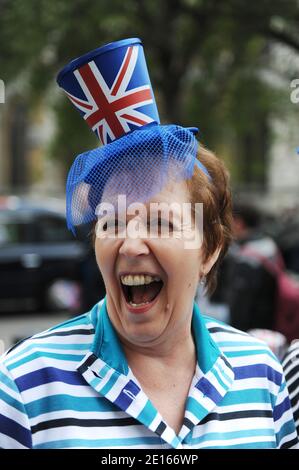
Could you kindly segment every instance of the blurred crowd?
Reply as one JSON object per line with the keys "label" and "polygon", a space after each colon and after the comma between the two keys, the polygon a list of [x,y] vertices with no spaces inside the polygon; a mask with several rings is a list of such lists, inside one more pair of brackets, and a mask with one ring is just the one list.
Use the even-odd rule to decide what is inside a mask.
{"label": "blurred crowd", "polygon": [[210,298],[204,298],[200,287],[198,293],[197,300],[203,311],[222,320],[243,331],[248,331],[266,341],[278,356],[282,356],[288,343],[299,336],[299,211],[297,207],[287,211],[277,217],[270,217],[251,203],[235,203],[233,215],[234,240],[220,267],[218,277],[218,283],[215,291]]}

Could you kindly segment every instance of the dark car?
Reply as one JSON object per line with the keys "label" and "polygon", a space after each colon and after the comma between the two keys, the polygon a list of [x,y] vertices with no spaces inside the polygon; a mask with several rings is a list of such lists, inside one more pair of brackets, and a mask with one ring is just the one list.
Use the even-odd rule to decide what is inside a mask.
{"label": "dark car", "polygon": [[48,311],[65,309],[75,313],[91,307],[93,303],[100,299],[105,293],[102,279],[97,268],[89,241],[75,239],[67,229],[64,214],[58,210],[54,210],[46,207],[23,203],[14,207],[1,203],[0,208],[0,312],[25,311]]}

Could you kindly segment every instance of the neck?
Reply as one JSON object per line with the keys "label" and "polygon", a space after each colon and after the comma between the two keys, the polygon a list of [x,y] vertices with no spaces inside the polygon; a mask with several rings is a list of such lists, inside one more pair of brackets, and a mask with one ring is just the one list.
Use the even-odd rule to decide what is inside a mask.
{"label": "neck", "polygon": [[148,345],[137,345],[125,342],[123,342],[123,348],[129,364],[131,368],[138,367],[145,367],[148,363],[151,369],[156,368],[165,368],[174,367],[177,369],[186,367],[186,364],[194,364],[195,368],[196,358],[196,350],[190,329],[189,333],[183,336],[181,336],[179,341],[177,335],[172,341],[164,342],[160,344]]}

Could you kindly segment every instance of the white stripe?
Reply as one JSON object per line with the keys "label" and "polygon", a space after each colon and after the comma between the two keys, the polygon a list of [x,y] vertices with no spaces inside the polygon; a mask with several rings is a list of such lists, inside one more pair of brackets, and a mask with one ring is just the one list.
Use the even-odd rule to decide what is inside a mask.
{"label": "white stripe", "polygon": [[[60,334],[66,332],[74,331],[74,335],[76,335],[76,330],[83,330],[89,331],[93,329],[93,325],[85,322],[81,324],[72,324],[68,327],[69,326],[59,326],[54,329],[49,329],[42,332],[34,335],[33,338],[34,339],[44,335],[53,335],[56,339],[56,333],[58,333],[60,338]],[[65,336],[69,338],[72,336],[70,335],[69,336]],[[79,332],[79,336],[83,335]]]}
{"label": "white stripe", "polygon": [[265,368],[270,368],[274,369],[274,371],[281,373],[283,373],[282,372],[279,365],[277,361],[276,361],[271,357],[264,354],[256,354],[258,355],[242,356],[237,356],[233,357],[227,356],[227,358],[232,366],[234,367],[249,366],[253,366],[259,364],[265,365]]}
{"label": "white stripe", "polygon": [[[119,99],[125,92],[130,80],[131,80],[132,75],[135,68],[138,56],[138,46],[133,46],[132,50],[132,54],[126,71],[122,80],[120,86],[116,95],[116,99]],[[128,54],[129,54],[129,48],[128,48],[118,73],[111,88],[111,92],[118,80],[118,78],[121,72],[123,64],[124,64]],[[112,99],[114,98],[113,96]]]}
{"label": "white stripe", "polygon": [[[278,393],[279,387],[274,384],[273,389],[274,390],[270,390],[271,383],[270,385],[267,377],[251,377],[253,378],[248,378],[234,381],[232,386],[231,391],[240,391],[244,390],[244,392],[249,391],[247,390],[253,389],[264,390],[265,392],[269,392],[275,394],[275,395]],[[259,393],[258,390],[257,393]]]}
{"label": "white stripe", "polygon": [[[124,114],[127,113],[136,118],[141,119],[146,123],[150,123],[154,120],[149,116],[138,111],[134,110],[134,108],[133,107],[129,107],[124,109],[123,109],[116,113],[123,127],[125,128],[126,132],[130,132],[130,128],[128,124],[129,122],[135,125],[140,127],[144,125],[145,124],[140,124],[136,122],[132,119],[125,117],[124,117],[120,114]],[[139,102],[138,105],[139,107]]]}
{"label": "white stripe", "polygon": [[[198,448],[217,447],[221,447],[226,448],[230,446],[242,444],[245,444],[244,448],[246,448],[246,445],[251,443],[254,444],[260,442],[267,442],[272,443],[276,442],[274,437],[268,436],[253,436],[251,437],[243,437],[231,439],[217,440],[209,440],[202,443],[198,445]],[[276,447],[276,443],[275,445],[274,447]]]}
{"label": "white stripe", "polygon": [[27,449],[27,447],[23,445],[16,440],[0,432],[0,444],[1,448],[6,449]]}
{"label": "white stripe", "polygon": [[163,439],[165,439],[167,441],[172,441],[176,436],[175,431],[169,426],[167,426],[167,427],[163,433],[162,432]]}
{"label": "white stripe", "polygon": [[[291,434],[293,435],[289,435],[289,434],[283,437],[280,442],[280,447],[285,443],[286,443],[296,438],[296,433]],[[299,443],[296,444],[291,446],[289,449],[299,449]]]}
{"label": "white stripe", "polygon": [[42,358],[37,358],[29,361],[19,366],[11,371],[11,373],[14,377],[16,379],[22,376],[37,370],[42,369],[51,365],[51,367],[56,367],[64,370],[71,371],[77,370],[76,369],[77,364],[76,361],[68,361],[60,359],[50,358],[44,358],[40,357]]}
{"label": "white stripe", "polygon": [[[239,404],[235,404],[223,406],[221,405],[217,411],[219,414],[223,413],[227,413],[237,411],[244,411],[244,403],[237,403]],[[272,409],[271,403],[256,403],[252,402],[250,403],[246,403],[246,411],[249,410],[266,410],[271,411]]]}
{"label": "white stripe", "polygon": [[117,439],[124,439],[146,437],[153,437],[153,432],[141,425],[134,425],[130,426],[105,426],[105,432],[103,432],[103,428],[95,427],[66,426],[47,429],[36,432],[33,436],[34,442],[34,446],[48,442],[70,439],[92,440],[101,439],[105,440],[108,439],[113,442],[117,435]]}
{"label": "white stripe", "polygon": [[90,397],[99,397],[98,393],[91,387],[83,385],[78,385],[76,386],[57,381],[45,384],[26,390],[22,392],[23,399],[25,404],[28,404],[36,400],[44,398],[45,396],[49,397],[61,394],[64,395],[69,395],[73,397],[82,397],[82,399]]}
{"label": "white stripe", "polygon": [[93,131],[97,131],[100,140],[101,140],[99,128],[101,125],[103,128],[103,134],[102,132],[103,138],[103,144],[105,144],[105,146],[108,142],[108,135],[112,141],[113,140],[115,139],[115,136],[108,123],[107,123],[106,119],[101,119],[100,121],[95,124],[92,128]]}
{"label": "white stripe", "polygon": [[5,383],[1,382],[0,383],[1,387],[1,391],[5,392],[8,396],[13,398],[17,400],[18,401],[20,401],[20,394],[6,385]]}
{"label": "white stripe", "polygon": [[288,390],[286,386],[284,389],[284,390],[281,391],[277,397],[277,399],[275,403],[275,406],[277,406],[281,404],[285,399],[288,395]]}
{"label": "white stripe", "polygon": [[[85,114],[84,117],[85,121],[91,114],[98,110],[98,106],[88,88],[86,84],[79,71],[80,70],[75,70],[74,73],[84,93],[87,98],[88,102],[92,107],[90,110],[85,110]],[[91,61],[89,64],[90,68],[91,66]]]}
{"label": "white stripe", "polygon": [[81,411],[69,409],[67,410],[62,410],[45,413],[39,414],[38,416],[31,418],[30,422],[32,426],[33,426],[39,423],[56,419],[60,419],[68,417],[72,418],[81,419],[96,419],[100,420],[107,419],[116,419],[127,418],[128,416],[126,413],[120,410],[112,411]]}
{"label": "white stripe", "polygon": [[[108,370],[104,378],[100,379],[99,378],[99,383],[95,386],[96,390],[100,392],[109,380],[113,374],[114,372],[114,370],[112,368]],[[91,375],[92,379],[96,379],[96,377],[94,374],[91,366],[90,368],[89,366],[89,371]],[[97,372],[95,371],[95,373],[99,373]]]}
{"label": "white stripe", "polygon": [[1,414],[14,421],[18,424],[24,426],[22,427],[28,428],[28,418],[26,414],[20,411],[13,406],[11,406],[5,402],[4,403],[1,399],[0,401],[1,407]]}
{"label": "white stripe", "polygon": [[[292,362],[288,367],[285,367],[285,364],[287,363],[283,363],[284,371],[284,375],[286,376],[290,374],[292,375],[294,372],[294,370],[299,369],[299,359],[297,364],[296,364]],[[287,360],[286,362],[288,362]]]}
{"label": "white stripe", "polygon": [[235,343],[237,344],[234,346],[221,346],[221,351],[226,352],[228,352],[233,351],[231,352],[240,351],[260,351],[265,352],[265,349],[267,349],[267,346],[262,344],[258,344],[250,346],[243,346],[239,344]]}
{"label": "white stripe", "polygon": [[112,387],[106,395],[109,400],[113,402],[115,401],[118,396],[121,392],[121,391],[127,384],[127,380],[124,380],[124,376],[120,375],[119,376],[116,381],[113,385]]}
{"label": "white stripe", "polygon": [[279,419],[275,421],[275,426],[277,430],[280,430],[284,424],[293,419],[293,415],[291,410],[286,410]]}
{"label": "white stripe", "polygon": [[48,353],[59,354],[62,356],[66,354],[78,355],[78,359],[81,359],[81,356],[85,356],[89,350],[90,344],[86,345],[86,349],[82,350],[74,349],[55,349],[51,347],[47,347],[45,342],[44,346],[43,344],[38,345],[32,344],[31,348],[19,355],[14,356],[13,360],[6,360],[5,363],[8,368],[13,365],[17,362],[28,357],[33,354],[39,354],[42,358],[44,353]]}
{"label": "white stripe", "polygon": [[[210,373],[209,372],[207,379],[213,386],[218,392],[219,393],[223,396],[225,395],[226,390],[217,379],[214,374]],[[220,376],[221,378],[222,380],[222,376]]]}
{"label": "white stripe", "polygon": [[[96,81],[97,81],[102,90],[105,95],[106,98],[109,103],[112,101],[110,95],[110,90],[105,80],[99,70],[95,62],[93,61],[89,62],[89,64],[92,71]],[[95,109],[100,109],[97,104]],[[89,90],[87,89],[89,96],[91,96]],[[84,87],[87,88],[85,84],[85,82],[82,83],[84,83]]]}
{"label": "white stripe", "polygon": [[147,396],[141,391],[139,393],[127,409],[127,413],[134,417],[137,417],[143,409],[146,404],[148,400]]}
{"label": "white stripe", "polygon": [[273,425],[273,419],[269,417],[254,417],[250,418],[244,418],[234,419],[223,421],[214,420],[209,422],[208,431],[205,425],[200,425],[195,427],[193,433],[193,438],[204,436],[208,433],[214,433],[225,434],[231,432],[238,432],[242,433],[242,429],[247,431],[252,430],[267,429],[273,431],[273,436],[275,436],[275,433]]}
{"label": "white stripe", "polygon": [[70,346],[73,344],[78,344],[79,341],[81,345],[84,344],[86,345],[86,349],[90,347],[93,341],[93,334],[89,335],[82,335],[74,334],[76,335],[60,336],[56,336],[54,337],[52,342],[52,337],[42,338],[38,338],[34,337],[27,341],[31,344],[34,345],[53,344],[53,343],[58,345],[63,344],[69,344]]}
{"label": "white stripe", "polygon": [[[84,102],[85,103],[89,105],[90,104],[88,101],[80,99],[74,96],[69,93],[67,93],[67,95],[70,100],[76,108],[77,108],[85,113],[89,112],[90,110],[83,105]],[[79,103],[78,102],[79,99],[82,103],[83,102],[82,104]]]}
{"label": "white stripe", "polygon": [[150,425],[149,428],[153,430],[156,430],[158,426],[162,420],[161,414],[157,413]]}

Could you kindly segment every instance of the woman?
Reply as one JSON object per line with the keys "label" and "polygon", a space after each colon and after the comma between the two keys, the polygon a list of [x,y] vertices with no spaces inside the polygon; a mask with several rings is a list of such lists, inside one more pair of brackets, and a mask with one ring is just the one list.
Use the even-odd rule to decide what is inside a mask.
{"label": "woman", "polygon": [[[89,312],[25,341],[11,350],[1,361],[0,428],[0,447],[9,448],[204,448],[288,448],[296,446],[297,438],[281,366],[267,347],[259,341],[230,327],[202,315],[194,301],[198,281],[204,283],[209,292],[213,289],[218,265],[227,250],[231,237],[231,203],[227,173],[219,159],[197,143],[193,130],[174,125],[164,126],[152,122],[132,132],[117,138],[103,147],[79,156],[73,165],[67,181],[67,211],[68,225],[73,231],[76,224],[97,219],[94,241],[96,258],[108,295]],[[114,107],[120,88],[119,77],[126,77],[127,69],[123,69],[133,56],[138,65],[138,51],[122,41],[116,46],[123,50],[121,70],[110,83]],[[71,62],[71,70],[81,84],[84,76],[89,83],[94,72],[100,84],[103,80],[89,54],[85,63]],[[88,110],[85,118],[95,125],[86,103],[72,94],[71,99]],[[97,129],[103,137],[103,130],[99,125]],[[125,97],[133,95],[130,89]]]}
{"label": "woman", "polygon": [[[183,237],[155,238],[145,237],[134,238],[108,237],[107,218],[95,239],[95,252],[107,291],[106,298],[87,313],[23,342],[4,357],[1,365],[0,446],[6,448],[140,447],[145,448],[288,448],[295,445],[296,435],[283,375],[279,363],[263,343],[226,325],[201,315],[193,301],[198,281],[204,278],[209,290],[215,281],[217,263],[226,251],[231,233],[231,206],[226,173],[220,161],[211,153],[199,146],[198,158],[212,177],[213,185],[200,170],[196,169],[191,180],[174,186],[172,182],[150,202],[204,202],[204,234],[202,248],[185,250]],[[155,285],[148,290],[143,286],[145,282]],[[175,231],[174,224],[170,223],[171,230]],[[160,218],[159,227],[165,222]]]}

